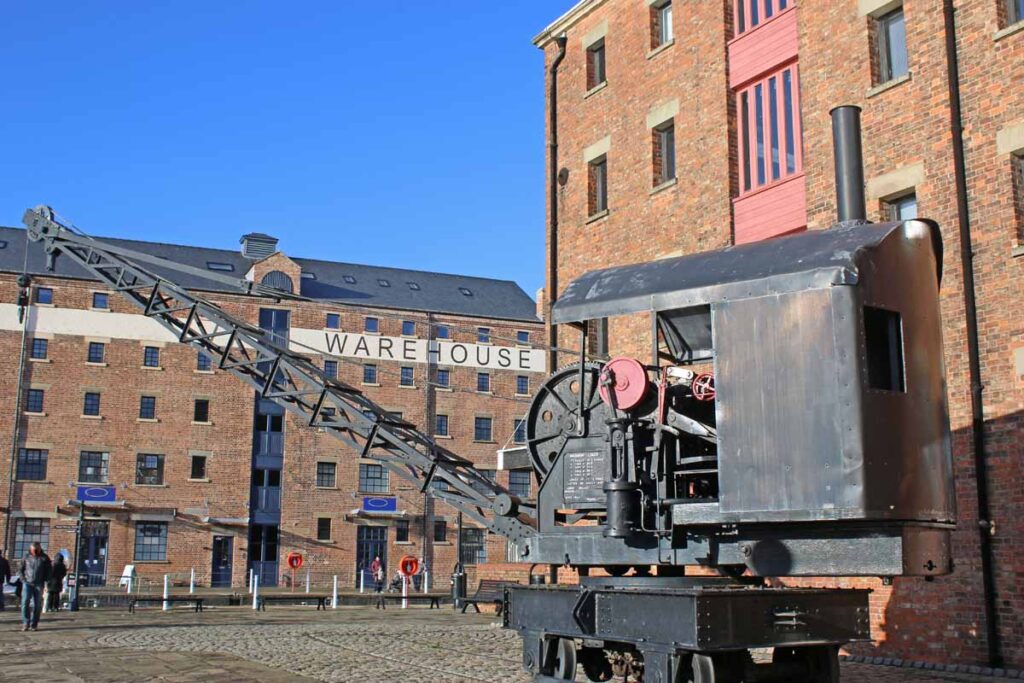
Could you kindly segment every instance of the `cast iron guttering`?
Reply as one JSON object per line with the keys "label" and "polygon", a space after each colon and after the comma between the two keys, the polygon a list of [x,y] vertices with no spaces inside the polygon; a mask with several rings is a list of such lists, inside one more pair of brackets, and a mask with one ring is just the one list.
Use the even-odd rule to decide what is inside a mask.
{"label": "cast iron guttering", "polygon": [[[33,303],[34,294],[31,280],[24,271],[19,279],[20,290],[19,296],[24,304],[22,323],[21,342],[18,367],[18,374],[13,422],[10,466],[8,488],[8,495],[5,516],[4,536],[2,540],[4,555],[8,556],[13,548],[14,538],[11,532],[11,524],[16,472],[16,463],[20,433],[22,403],[26,363],[26,351],[27,333],[30,317],[30,309]],[[25,246],[27,256],[28,242]]]}
{"label": "cast iron guttering", "polygon": [[558,367],[557,332],[551,316],[551,310],[558,293],[558,198],[557,194],[558,178],[557,85],[558,68],[566,54],[567,39],[564,34],[555,38],[559,51],[553,60],[550,67],[549,104],[549,198],[550,206],[549,222],[548,284],[546,294],[546,320],[548,343],[552,348],[549,352],[549,372]]}
{"label": "cast iron guttering", "polygon": [[968,353],[968,366],[971,391],[972,435],[978,515],[978,525],[982,568],[983,592],[989,665],[994,668],[1000,668],[1003,662],[999,629],[992,543],[983,407],[983,388],[981,374],[970,218],[969,212],[960,92],[960,83],[956,37],[956,24],[953,0],[943,0],[943,7],[946,57],[948,73],[949,103],[961,261]]}

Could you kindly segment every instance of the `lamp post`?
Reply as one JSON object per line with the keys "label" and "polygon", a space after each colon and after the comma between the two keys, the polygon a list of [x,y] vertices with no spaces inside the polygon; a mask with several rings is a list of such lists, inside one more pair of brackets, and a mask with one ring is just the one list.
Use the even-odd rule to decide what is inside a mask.
{"label": "lamp post", "polygon": [[79,610],[79,587],[82,579],[81,574],[80,552],[81,539],[85,518],[86,506],[84,501],[80,501],[80,512],[75,534],[74,555],[73,563],[74,573],[73,572],[74,581],[69,590],[69,611],[75,612]]}

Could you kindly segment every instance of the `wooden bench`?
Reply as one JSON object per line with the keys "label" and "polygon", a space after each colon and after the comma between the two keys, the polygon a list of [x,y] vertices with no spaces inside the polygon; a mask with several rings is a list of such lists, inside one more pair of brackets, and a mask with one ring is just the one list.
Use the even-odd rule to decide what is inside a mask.
{"label": "wooden bench", "polygon": [[325,595],[314,595],[302,593],[304,594],[284,595],[275,594],[273,595],[261,595],[258,599],[258,606],[259,610],[266,611],[266,602],[290,602],[292,603],[316,601],[317,607],[317,611],[322,610],[327,610],[331,596]]}
{"label": "wooden bench", "polygon": [[498,617],[502,614],[504,598],[504,587],[517,582],[495,580],[491,579],[485,579],[480,581],[476,593],[472,596],[467,597],[462,599],[462,613],[465,613],[469,606],[473,606],[477,613],[480,613],[479,603],[490,603],[495,605]]}
{"label": "wooden bench", "polygon": [[[414,594],[409,594],[405,599],[411,601],[418,601],[420,602],[429,601],[429,605],[428,609],[440,609],[440,600],[448,595]],[[376,608],[382,609],[386,609],[386,600],[393,600],[400,601],[404,598],[399,594],[389,593],[377,593]]]}
{"label": "wooden bench", "polygon": [[181,602],[194,604],[194,612],[202,612],[203,608],[204,598],[192,596],[169,596],[168,598],[158,597],[134,597],[129,601],[128,608],[129,613],[134,613],[137,603],[161,603],[165,602],[172,603]]}

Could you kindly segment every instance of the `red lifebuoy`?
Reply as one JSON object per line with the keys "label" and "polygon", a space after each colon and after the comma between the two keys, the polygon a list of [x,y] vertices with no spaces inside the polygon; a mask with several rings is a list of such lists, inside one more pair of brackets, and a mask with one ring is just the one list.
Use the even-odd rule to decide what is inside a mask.
{"label": "red lifebuoy", "polygon": [[399,566],[399,570],[401,574],[407,577],[410,577],[418,573],[419,567],[419,560],[413,556],[404,556],[400,561]]}
{"label": "red lifebuoy", "polygon": [[291,552],[286,556],[286,560],[288,565],[291,569],[296,570],[300,568],[303,564],[304,559],[301,553],[295,552]]}

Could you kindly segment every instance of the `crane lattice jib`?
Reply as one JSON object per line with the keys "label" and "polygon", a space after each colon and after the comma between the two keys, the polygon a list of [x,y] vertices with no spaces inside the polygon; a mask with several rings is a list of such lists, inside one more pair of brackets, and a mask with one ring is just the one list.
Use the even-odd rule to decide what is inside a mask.
{"label": "crane lattice jib", "polygon": [[[248,281],[212,273],[99,241],[58,222],[51,208],[42,206],[26,211],[24,218],[30,240],[41,242],[50,259],[50,270],[57,255],[62,253],[117,292],[188,345],[219,358],[219,367],[253,386],[261,397],[275,402],[316,428],[320,428],[363,456],[374,459],[399,476],[513,542],[520,542],[536,531],[519,516],[535,517],[534,507],[518,499],[474,467],[471,462],[441,446],[410,423],[392,414],[366,397],[361,391],[324,373],[308,359],[289,350],[287,340],[237,318],[173,282],[144,268],[140,263],[150,263],[162,269],[188,273],[236,287],[240,293],[303,301],[308,299]],[[447,484],[447,491],[430,486],[435,479]]]}

